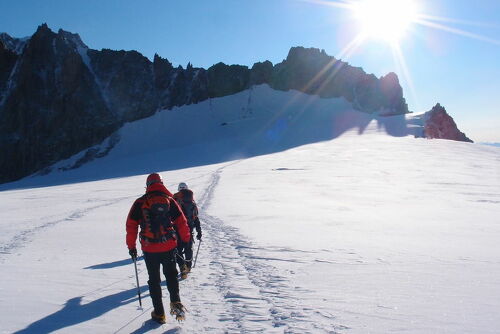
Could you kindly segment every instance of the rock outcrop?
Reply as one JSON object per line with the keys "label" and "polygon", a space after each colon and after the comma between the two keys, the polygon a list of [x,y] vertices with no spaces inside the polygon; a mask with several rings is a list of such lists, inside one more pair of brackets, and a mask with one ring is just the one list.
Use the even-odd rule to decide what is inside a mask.
{"label": "rock outcrop", "polygon": [[423,118],[424,122],[424,137],[431,139],[445,139],[459,141],[470,142],[474,142],[467,137],[464,133],[459,130],[456,124],[451,116],[446,112],[445,108],[438,103],[429,111],[425,113]]}
{"label": "rock outcrop", "polygon": [[367,74],[360,68],[351,66],[347,63],[329,56],[322,50],[311,48],[295,47],[290,50],[287,58],[281,63],[274,67],[270,84],[272,88],[282,90],[296,89],[305,93],[318,95],[325,98],[334,97],[344,97],[360,110],[368,113],[379,112],[386,114],[403,114],[408,113],[408,108],[402,93],[402,89],[396,76],[393,72],[378,80],[374,75]]}
{"label": "rock outcrop", "polygon": [[18,55],[22,52],[29,38],[14,38],[5,33],[0,33],[0,41],[4,48],[5,48]]}
{"label": "rock outcrop", "polygon": [[95,83],[93,76],[84,62],[78,50],[85,47],[78,36],[61,30],[56,34],[45,25],[41,25],[25,47],[23,52],[18,56],[6,82],[0,106],[0,132],[2,136],[0,143],[0,176],[0,182],[14,180],[40,169],[62,158],[68,157],[75,153],[99,142],[118,128],[113,112],[104,104],[99,88]]}

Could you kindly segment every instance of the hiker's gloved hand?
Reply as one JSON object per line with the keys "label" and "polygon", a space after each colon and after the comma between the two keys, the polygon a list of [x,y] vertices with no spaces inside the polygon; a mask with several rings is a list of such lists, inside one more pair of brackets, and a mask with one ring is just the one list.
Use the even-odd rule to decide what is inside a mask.
{"label": "hiker's gloved hand", "polygon": [[196,238],[197,240],[201,240],[202,236],[202,233],[200,232],[198,232]]}
{"label": "hiker's gloved hand", "polygon": [[133,259],[135,260],[137,257],[137,249],[135,248],[131,248],[133,249],[129,249],[129,254],[132,258]]}

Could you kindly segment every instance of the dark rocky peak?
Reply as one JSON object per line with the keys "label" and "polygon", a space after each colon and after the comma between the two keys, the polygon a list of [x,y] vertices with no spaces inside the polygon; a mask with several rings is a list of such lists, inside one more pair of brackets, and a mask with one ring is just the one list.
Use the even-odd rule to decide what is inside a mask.
{"label": "dark rocky peak", "polygon": [[0,33],[0,44],[3,48],[12,52],[18,55],[21,54],[26,44],[29,40],[29,37],[21,38],[16,38],[12,37],[6,33]]}
{"label": "dark rocky peak", "polygon": [[387,75],[383,76],[380,78],[381,84],[382,86],[387,87],[389,88],[398,86],[400,85],[398,76],[393,72],[389,72]]}
{"label": "dark rocky peak", "polygon": [[469,142],[474,142],[467,137],[464,133],[459,130],[456,124],[453,119],[446,111],[444,107],[437,103],[432,109],[424,114],[424,137],[432,139],[447,139],[451,140]]}
{"label": "dark rocky peak", "polygon": [[112,74],[118,71],[126,69],[137,68],[145,69],[150,67],[151,63],[149,59],[138,52],[133,50],[131,51],[104,49],[100,51],[90,49],[88,53],[92,61],[93,67],[98,71],[104,73]]}
{"label": "dark rocky peak", "polygon": [[44,23],[34,33],[16,63],[15,70],[9,79],[3,104],[0,109],[0,132],[13,140],[0,142],[0,166],[0,182],[16,179],[25,176],[58,160],[64,159],[85,148],[96,144],[117,128],[114,117],[103,101],[102,96],[92,74],[87,67],[78,51],[80,37],[61,31],[55,33]]}
{"label": "dark rocky peak", "polygon": [[148,67],[151,65],[151,61],[146,57],[137,51],[134,50],[126,51],[121,50],[120,52],[123,54],[123,61],[133,66],[135,66],[131,64],[137,64],[137,66],[142,67]]}
{"label": "dark rocky peak", "polygon": [[71,47],[75,49],[82,48],[88,49],[87,45],[84,44],[81,39],[79,35],[80,34],[68,32],[61,29],[59,29],[57,34],[57,38],[62,41],[64,42]]}
{"label": "dark rocky peak", "polygon": [[153,63],[154,66],[160,68],[164,69],[169,71],[173,69],[173,67],[172,63],[168,61],[168,59],[162,57],[155,53]]}
{"label": "dark rocky peak", "polygon": [[43,25],[38,26],[37,30],[35,32],[32,36],[31,39],[34,40],[39,40],[50,39],[54,38],[56,34],[48,27],[46,23],[41,24]]}
{"label": "dark rocky peak", "polygon": [[408,112],[407,105],[403,97],[402,90],[396,75],[392,73],[378,80],[373,74],[368,74],[361,68],[351,66],[347,63],[326,54],[324,50],[315,48],[293,47],[284,61],[274,67],[271,83],[271,87],[281,90],[295,89],[308,94],[318,95],[325,98],[338,97],[343,97],[354,105],[359,110],[370,113],[397,114],[403,114]]}
{"label": "dark rocky peak", "polygon": [[289,50],[289,52],[287,56],[286,61],[292,62],[297,61],[304,62],[308,62],[323,63],[331,60],[333,57],[328,56],[322,48],[322,50],[315,48],[293,47]]}
{"label": "dark rocky peak", "polygon": [[308,77],[312,79],[317,73],[332,69],[333,65],[339,66],[343,63],[338,61],[333,57],[329,56],[322,50],[315,48],[293,47],[289,50],[287,58],[281,63],[276,66],[281,67],[286,66],[288,70],[293,70],[294,74],[303,78]]}
{"label": "dark rocky peak", "polygon": [[108,107],[115,115],[117,122],[127,121],[131,121],[152,115],[157,105],[153,67],[151,61],[146,57],[136,51],[131,51],[103,49],[100,51],[90,49],[86,52],[89,58],[89,64]]}
{"label": "dark rocky peak", "polygon": [[250,84],[253,85],[259,85],[265,83],[270,83],[272,79],[273,68],[273,64],[269,61],[266,61],[262,62],[258,62],[253,65],[251,70],[250,77]]}
{"label": "dark rocky peak", "polygon": [[407,109],[406,103],[403,105],[398,105],[403,102],[401,99],[403,95],[403,91],[399,81],[398,77],[395,73],[391,72],[386,75],[381,77],[379,81],[380,90],[383,98],[384,98],[386,104],[390,106],[396,107],[396,109]]}
{"label": "dark rocky peak", "polygon": [[75,34],[59,29],[57,33],[53,32],[46,24],[41,24],[31,38],[27,48],[29,49],[30,53],[37,57],[41,56],[46,59],[50,56],[59,55],[66,56],[73,53],[80,53],[82,49],[89,49],[82,41],[79,35]]}
{"label": "dark rocky peak", "polygon": [[[292,47],[289,52],[287,57],[283,62],[276,65],[273,72],[272,86],[277,89],[283,90],[296,89],[309,94],[316,94],[322,96],[326,93],[322,92],[325,87],[325,81],[328,79],[332,80],[334,76],[342,67],[343,63],[328,55],[322,50],[314,48]],[[343,95],[338,92],[331,94],[327,93],[325,97],[339,97]]]}
{"label": "dark rocky peak", "polygon": [[40,25],[36,31],[32,36],[27,44],[24,56],[32,58],[46,59],[53,56],[55,51],[53,46],[53,42],[57,35],[45,24]]}
{"label": "dark rocky peak", "polygon": [[42,23],[42,24],[38,26],[36,31],[35,34],[42,34],[46,33],[50,34],[54,32],[48,27],[47,23]]}
{"label": "dark rocky peak", "polygon": [[249,87],[250,77],[250,72],[247,66],[237,65],[227,65],[221,62],[220,62],[210,67],[207,71],[208,81],[208,93],[210,97],[219,97],[234,94]]}
{"label": "dark rocky peak", "polygon": [[170,81],[170,75],[174,69],[171,63],[166,59],[161,58],[161,57],[155,53],[153,63],[153,70],[155,82],[156,89],[163,91],[167,89],[169,85]]}

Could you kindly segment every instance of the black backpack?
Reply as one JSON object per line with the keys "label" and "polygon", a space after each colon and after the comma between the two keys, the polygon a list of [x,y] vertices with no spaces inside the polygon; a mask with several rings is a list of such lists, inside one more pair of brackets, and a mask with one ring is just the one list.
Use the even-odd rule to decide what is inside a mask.
{"label": "black backpack", "polygon": [[141,238],[150,242],[164,242],[173,237],[174,233],[174,230],[170,215],[170,202],[171,198],[166,194],[159,192],[149,194],[145,195],[144,201],[141,207],[143,217],[143,221],[141,223]]}
{"label": "black backpack", "polygon": [[194,197],[192,191],[188,189],[181,189],[180,192],[182,197],[177,199],[178,202],[188,222],[188,224],[191,229],[194,228],[194,222],[197,217],[198,213],[197,207],[194,201]]}

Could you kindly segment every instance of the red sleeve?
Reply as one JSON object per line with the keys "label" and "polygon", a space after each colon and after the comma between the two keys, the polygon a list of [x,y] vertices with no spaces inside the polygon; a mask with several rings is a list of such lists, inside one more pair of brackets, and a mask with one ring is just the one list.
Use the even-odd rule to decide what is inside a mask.
{"label": "red sleeve", "polygon": [[141,205],[137,199],[131,208],[127,218],[126,225],[126,243],[128,248],[131,249],[136,248],[136,243],[138,232],[140,215],[140,207]]}
{"label": "red sleeve", "polygon": [[191,237],[190,229],[187,223],[187,220],[179,206],[177,202],[175,200],[171,203],[176,207],[172,208],[174,212],[175,210],[179,213],[175,219],[174,218],[173,223],[182,241],[187,242],[189,242]]}

